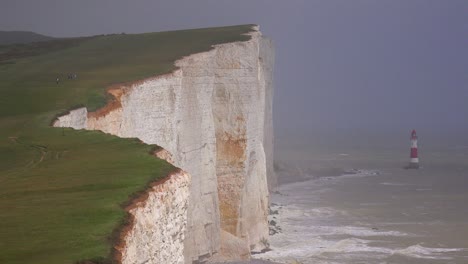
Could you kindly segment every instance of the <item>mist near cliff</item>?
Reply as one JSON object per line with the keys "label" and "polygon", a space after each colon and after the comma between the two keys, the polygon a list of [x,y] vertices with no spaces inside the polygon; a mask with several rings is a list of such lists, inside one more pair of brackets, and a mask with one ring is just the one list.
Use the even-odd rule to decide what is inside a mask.
{"label": "mist near cliff", "polygon": [[468,123],[465,119],[468,115],[468,33],[468,2],[463,0],[439,1],[426,0],[370,1],[217,1],[211,0],[189,1],[58,1],[8,0],[2,2],[0,13],[0,30],[27,30],[56,37],[81,36],[108,33],[134,33],[253,23],[259,24],[263,32],[274,40],[276,47],[276,85],[274,111],[275,131],[278,141],[289,142],[296,137],[301,142],[365,144],[386,142],[390,145],[396,142],[407,143],[409,131],[415,127],[423,140],[430,144],[468,144]]}

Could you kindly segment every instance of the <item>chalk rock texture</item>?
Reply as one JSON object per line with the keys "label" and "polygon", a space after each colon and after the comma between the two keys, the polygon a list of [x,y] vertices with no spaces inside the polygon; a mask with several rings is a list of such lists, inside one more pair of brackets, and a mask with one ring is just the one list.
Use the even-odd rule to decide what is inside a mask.
{"label": "chalk rock texture", "polygon": [[[241,241],[249,250],[261,250],[265,246],[260,242],[268,239],[269,234],[267,217],[268,213],[269,191],[276,183],[273,167],[273,139],[272,110],[274,53],[272,42],[262,36],[255,26],[250,40],[216,45],[212,50],[187,56],[175,62],[178,69],[168,74],[109,89],[114,98],[106,107],[87,115],[73,113],[59,118],[54,125],[99,130],[122,137],[136,137],[149,144],[157,144],[166,150],[161,155],[170,158],[171,163],[189,173],[192,177],[187,215],[187,226],[184,243],[184,263],[203,262],[223,252],[229,252],[229,259],[245,259],[245,251],[239,250]],[[228,250],[229,245],[233,245],[238,249]],[[242,257],[231,252],[244,252]]]}
{"label": "chalk rock texture", "polygon": [[88,115],[87,109],[83,107],[83,108],[74,109],[69,111],[68,114],[58,117],[54,122],[53,126],[58,127],[68,127],[76,129],[87,129],[87,113]]}
{"label": "chalk rock texture", "polygon": [[190,179],[190,175],[181,171],[172,174],[166,179],[152,187],[145,200],[135,204],[129,211],[133,219],[133,226],[125,236],[123,246],[120,252],[122,264],[159,263],[184,263],[183,255],[185,234],[186,229]]}

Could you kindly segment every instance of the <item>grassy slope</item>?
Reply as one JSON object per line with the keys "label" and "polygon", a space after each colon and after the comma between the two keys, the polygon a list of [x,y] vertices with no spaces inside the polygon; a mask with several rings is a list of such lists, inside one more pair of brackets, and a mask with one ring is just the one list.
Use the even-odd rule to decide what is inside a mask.
{"label": "grassy slope", "polygon": [[[125,215],[120,205],[129,199],[130,195],[143,189],[148,182],[164,176],[173,169],[170,165],[147,154],[151,147],[130,139],[122,139],[94,131],[77,131],[70,129],[52,128],[48,126],[54,115],[76,105],[83,104],[94,110],[105,103],[104,88],[111,83],[132,81],[172,71],[175,60],[188,54],[208,50],[210,45],[248,39],[241,34],[250,31],[250,26],[231,27],[129,35],[100,36],[85,41],[77,46],[37,56],[20,59],[0,66],[0,263],[40,263],[57,264],[72,263],[78,260],[109,256],[111,245],[109,235],[122,221]],[[70,72],[75,72],[79,75],[77,80],[67,80],[66,74]],[[61,83],[56,86],[55,79],[61,75]]]}
{"label": "grassy slope", "polygon": [[27,57],[44,54],[75,46],[89,39],[91,37],[82,37],[80,38],[72,38],[58,39],[47,41],[27,43],[23,43],[8,45],[0,45],[0,64],[9,64],[14,63],[19,58]]}

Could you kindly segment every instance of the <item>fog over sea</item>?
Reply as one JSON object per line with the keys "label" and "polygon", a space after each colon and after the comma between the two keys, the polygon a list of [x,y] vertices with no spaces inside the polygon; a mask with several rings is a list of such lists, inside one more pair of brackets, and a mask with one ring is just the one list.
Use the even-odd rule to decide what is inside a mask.
{"label": "fog over sea", "polygon": [[424,263],[459,264],[468,263],[468,145],[458,144],[422,144],[420,136],[420,162],[422,167],[418,170],[406,170],[402,168],[409,162],[409,135],[399,143],[392,142],[377,144],[344,143],[340,140],[309,144],[306,139],[295,142],[283,140],[276,145],[276,168],[281,184],[277,192],[273,193],[270,213],[271,233],[269,242],[272,250],[254,257],[283,263],[291,263],[295,260],[305,264],[334,263],[380,263]]}

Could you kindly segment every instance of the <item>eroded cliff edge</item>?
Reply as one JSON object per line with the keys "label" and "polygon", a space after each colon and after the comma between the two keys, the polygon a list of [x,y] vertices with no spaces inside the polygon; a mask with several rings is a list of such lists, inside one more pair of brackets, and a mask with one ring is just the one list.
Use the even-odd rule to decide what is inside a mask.
{"label": "eroded cliff edge", "polygon": [[162,180],[152,183],[149,189],[142,195],[133,201],[125,208],[129,215],[128,224],[120,231],[120,241],[114,247],[114,260],[122,264],[141,263],[184,263],[183,251],[184,247],[183,244],[186,229],[190,179],[190,175],[180,169],[175,171]]}
{"label": "eroded cliff edge", "polygon": [[[93,129],[123,137],[136,137],[149,144],[156,144],[165,148],[164,156],[192,176],[188,198],[186,229],[183,245],[185,263],[200,262],[213,258],[220,259],[237,259],[248,258],[251,250],[260,250],[265,246],[262,241],[268,240],[268,189],[276,184],[272,163],[273,147],[272,111],[274,50],[271,41],[262,36],[255,27],[250,40],[217,45],[210,51],[191,55],[176,61],[178,69],[168,74],[128,84],[111,87],[108,91],[114,98],[107,106],[95,112],[88,113],[86,108],[76,109],[56,120],[53,126],[64,126],[79,129]],[[182,263],[178,260],[166,263]]]}

